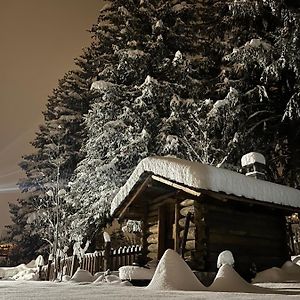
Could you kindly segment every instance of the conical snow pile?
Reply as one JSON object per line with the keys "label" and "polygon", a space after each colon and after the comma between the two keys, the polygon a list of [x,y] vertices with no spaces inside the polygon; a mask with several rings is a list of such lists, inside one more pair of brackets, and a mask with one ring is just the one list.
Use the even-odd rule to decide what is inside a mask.
{"label": "conical snow pile", "polygon": [[255,277],[255,278],[252,279],[252,283],[262,283],[271,282],[275,283],[279,282],[283,282],[285,281],[285,277],[284,273],[280,268],[276,267],[272,267],[272,268],[267,269],[257,273]]}
{"label": "conical snow pile", "polygon": [[221,266],[212,285],[209,288],[210,291],[221,292],[233,292],[254,293],[264,293],[266,289],[255,286],[254,286],[243,279],[230,265],[226,264]]}
{"label": "conical snow pile", "polygon": [[274,267],[269,269],[267,269],[256,274],[255,278],[252,281],[252,283],[273,282],[273,283],[280,282],[300,282],[300,266],[290,261],[286,261],[281,268]]}
{"label": "conical snow pile", "polygon": [[300,280],[300,266],[295,263],[291,262],[292,261],[287,261],[282,265],[281,270],[282,270],[286,273],[287,277],[290,277],[292,281],[293,280]]}
{"label": "conical snow pile", "polygon": [[94,280],[94,278],[90,272],[82,269],[78,268],[74,275],[72,277],[70,281],[73,282],[93,282]]}
{"label": "conical snow pile", "polygon": [[174,250],[169,249],[166,250],[159,263],[154,274],[152,279],[150,283],[147,287],[147,289],[160,290],[176,290],[203,291],[207,289],[197,278],[186,263]]}

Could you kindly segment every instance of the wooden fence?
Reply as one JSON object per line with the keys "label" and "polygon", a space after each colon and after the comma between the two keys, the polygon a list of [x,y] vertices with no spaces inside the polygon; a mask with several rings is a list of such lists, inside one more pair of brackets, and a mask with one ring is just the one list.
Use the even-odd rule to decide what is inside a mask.
{"label": "wooden fence", "polygon": [[[116,271],[122,266],[127,265],[132,265],[136,261],[138,257],[142,252],[142,247],[138,245],[131,246],[127,246],[121,247],[117,249],[110,249],[109,254],[105,250],[101,251],[96,251],[93,253],[86,253],[83,258],[80,265],[76,257],[72,256],[61,260],[58,265],[58,271],[66,275],[72,276],[75,272],[78,266],[79,268],[89,271],[93,275],[98,272],[107,270]],[[54,263],[45,268],[46,275],[48,274],[46,279],[53,280],[54,278]]]}

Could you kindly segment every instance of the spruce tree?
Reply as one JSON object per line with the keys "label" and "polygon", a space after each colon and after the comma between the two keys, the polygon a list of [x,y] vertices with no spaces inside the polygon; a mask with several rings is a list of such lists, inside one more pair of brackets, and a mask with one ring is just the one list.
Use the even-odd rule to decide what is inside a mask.
{"label": "spruce tree", "polygon": [[[267,159],[269,170],[268,176],[270,180],[296,187],[300,185],[297,176],[299,172],[299,161],[298,157],[300,141],[299,131],[300,127],[299,92],[299,47],[299,8],[290,7],[286,1],[272,0],[269,1],[234,1],[230,3],[226,20],[227,24],[224,39],[230,46],[223,54],[222,64],[220,68],[220,75],[216,84],[220,93],[219,99],[215,99],[208,108],[210,114],[214,110],[215,118],[222,127],[217,127],[216,135],[213,123],[209,117],[206,127],[211,136],[218,137],[218,141],[224,137],[226,143],[221,147],[216,143],[212,144],[213,148],[224,149],[229,153],[227,158],[230,163],[236,164],[241,154],[250,151],[257,151],[263,153]],[[228,93],[235,90],[235,96],[231,101],[237,109],[229,109],[227,101],[218,101],[228,99],[228,95],[222,97],[222,92]]]}
{"label": "spruce tree", "polygon": [[216,76],[216,67],[214,62],[216,53],[199,55],[207,45],[207,41],[203,41],[200,36],[201,16],[201,6],[199,1],[139,1],[112,1],[100,14],[98,22],[92,30],[102,49],[99,59],[101,63],[96,81],[90,87],[95,91],[96,97],[87,116],[85,122],[88,132],[88,140],[83,150],[86,154],[85,159],[79,163],[72,181],[69,201],[73,203],[74,211],[73,220],[74,228],[80,228],[82,234],[89,226],[93,227],[103,223],[108,215],[110,201],[119,188],[127,179],[137,164],[142,158],[152,155],[172,154],[193,159],[197,159],[190,148],[186,154],[186,144],[182,145],[184,137],[180,137],[180,145],[176,151],[170,147],[177,134],[169,123],[171,118],[173,123],[179,126],[183,121],[172,113],[172,107],[177,105],[175,98],[188,105],[192,101],[198,101],[207,91],[205,84],[209,83],[208,73],[212,77]]}
{"label": "spruce tree", "polygon": [[51,163],[51,155],[58,141],[62,142],[60,148],[61,165],[60,177],[63,188],[72,177],[66,204],[71,211],[71,225],[72,239],[84,235],[92,236],[92,231],[107,220],[111,200],[142,158],[152,155],[169,155],[219,166],[238,168],[240,157],[248,151],[258,151],[265,155],[269,164],[268,179],[274,181],[299,187],[299,136],[300,128],[299,115],[299,7],[292,6],[285,0],[232,1],[210,0],[205,1],[155,0],[112,0],[101,10],[97,24],[92,27],[92,43],[76,61],[79,70],[67,74],[49,100],[45,117],[45,125],[41,127],[34,144],[38,152],[24,158],[23,167],[27,174],[27,179],[20,184],[24,191],[37,191],[35,200],[26,200],[26,210],[43,195],[55,180],[55,168]]}
{"label": "spruce tree", "polygon": [[[60,248],[67,244],[68,238],[67,222],[68,208],[64,196],[60,195],[62,191],[67,189],[68,182],[76,165],[81,158],[79,151],[85,135],[82,125],[82,117],[87,111],[92,94],[89,88],[93,74],[83,68],[87,50],[77,62],[82,68],[69,72],[59,82],[58,86],[49,97],[44,115],[44,123],[40,127],[32,144],[36,150],[33,154],[24,156],[20,166],[26,172],[26,177],[19,181],[19,186],[24,195],[17,205],[11,206],[11,212],[14,224],[8,227],[12,238],[18,237],[16,241],[20,248],[26,247],[26,241],[30,235],[39,240],[37,248],[41,248],[41,241],[47,242],[42,247],[49,246],[48,251],[52,251],[55,236],[58,231]],[[59,219],[59,229],[56,229],[57,221]],[[23,221],[18,221],[21,214]]]}
{"label": "spruce tree", "polygon": [[[118,189],[126,180],[139,161],[149,155],[170,155],[220,166],[238,168],[240,157],[248,151],[262,152],[267,158],[269,165],[269,180],[297,186],[299,139],[299,79],[298,75],[299,57],[299,9],[291,8],[282,1],[231,1],[227,3],[218,0],[204,1],[133,1],[111,1],[100,14],[98,22],[92,30],[100,45],[97,81],[90,87],[98,93],[85,120],[88,132],[88,140],[84,148],[86,156],[77,169],[71,185],[70,201],[74,203],[74,225],[80,223],[83,231],[91,225],[100,224],[108,214],[109,203]],[[291,126],[298,129],[291,133]]]}

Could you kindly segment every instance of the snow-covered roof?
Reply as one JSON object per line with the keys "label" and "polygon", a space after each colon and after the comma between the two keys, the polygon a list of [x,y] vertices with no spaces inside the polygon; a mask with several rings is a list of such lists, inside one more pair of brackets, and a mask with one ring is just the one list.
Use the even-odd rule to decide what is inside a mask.
{"label": "snow-covered roof", "polygon": [[138,182],[143,174],[148,173],[162,177],[176,183],[198,190],[207,190],[217,192],[221,192],[250,199],[298,208],[300,207],[300,190],[266,181],[248,177],[242,174],[225,169],[199,163],[171,157],[149,157],[142,160],[138,165],[124,186],[122,186],[112,201],[111,210],[112,216],[116,210],[123,202]]}

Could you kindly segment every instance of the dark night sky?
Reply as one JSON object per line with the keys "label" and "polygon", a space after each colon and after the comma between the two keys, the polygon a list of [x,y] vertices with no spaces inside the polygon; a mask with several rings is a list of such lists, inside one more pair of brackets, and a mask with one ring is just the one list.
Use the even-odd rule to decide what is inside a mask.
{"label": "dark night sky", "polygon": [[22,155],[33,152],[30,144],[38,127],[42,122],[42,112],[45,108],[47,97],[57,85],[57,80],[63,77],[65,72],[74,68],[73,58],[81,54],[81,49],[89,44],[90,36],[86,30],[96,21],[99,9],[103,5],[101,0],[0,0],[0,118],[0,234],[6,224],[10,222],[8,210],[8,202],[16,200],[19,196],[16,185],[17,180],[24,176],[18,165]]}

